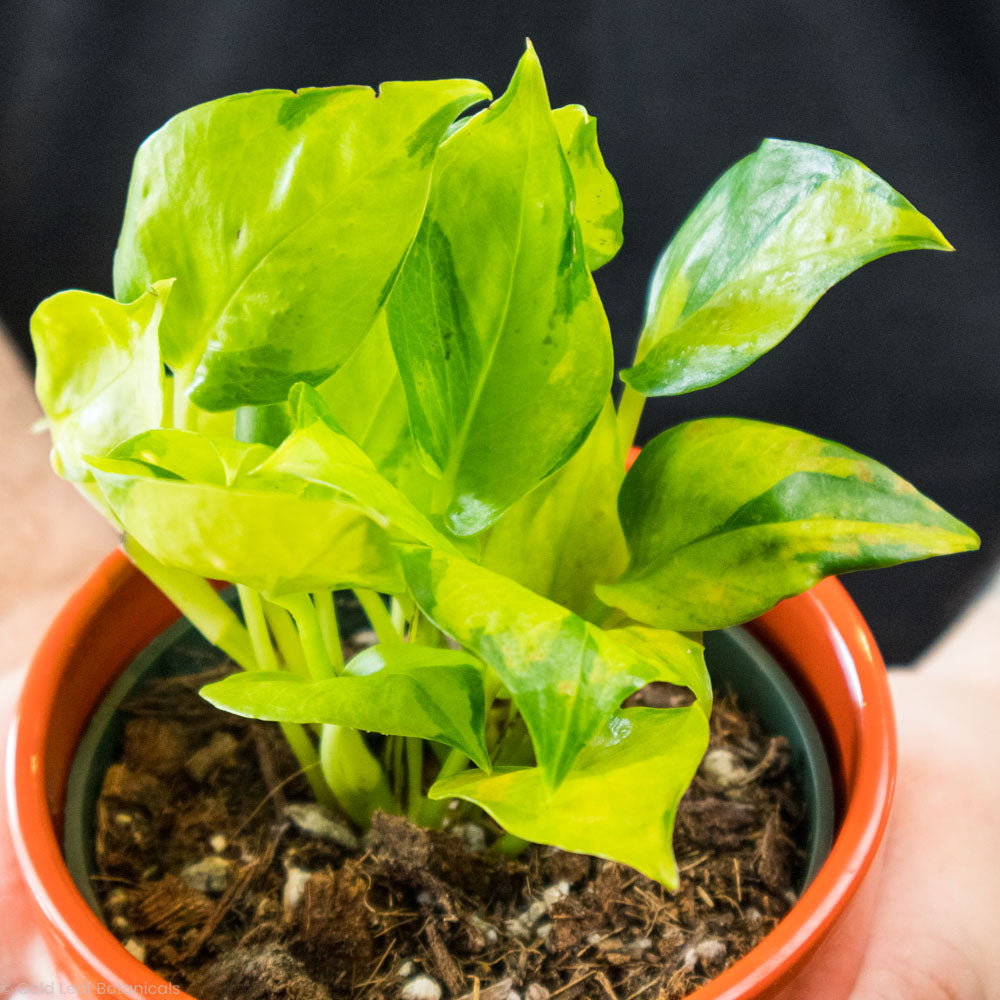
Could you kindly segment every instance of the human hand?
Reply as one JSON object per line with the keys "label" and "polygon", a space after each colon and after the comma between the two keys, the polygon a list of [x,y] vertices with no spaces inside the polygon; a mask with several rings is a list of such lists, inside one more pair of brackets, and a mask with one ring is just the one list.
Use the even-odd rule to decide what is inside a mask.
{"label": "human hand", "polygon": [[0,506],[0,679],[23,669],[57,610],[90,570],[116,544],[114,533],[97,513],[68,484],[55,476],[50,467],[48,434],[32,434],[32,425],[41,415],[27,372],[23,369],[2,329],[0,329],[0,424],[5,430],[0,442],[0,465],[5,471]]}
{"label": "human hand", "polygon": [[[897,791],[885,849],[885,861],[868,947],[851,1000],[988,1000],[1000,997],[1000,875],[1000,792],[995,751],[989,745],[1000,724],[1000,669],[991,677],[964,669],[969,661],[949,663],[944,647],[933,663],[915,670],[893,670],[891,679],[899,729],[899,769]],[[996,617],[981,622],[991,628],[993,635],[981,634],[978,653],[991,646],[998,626]]]}

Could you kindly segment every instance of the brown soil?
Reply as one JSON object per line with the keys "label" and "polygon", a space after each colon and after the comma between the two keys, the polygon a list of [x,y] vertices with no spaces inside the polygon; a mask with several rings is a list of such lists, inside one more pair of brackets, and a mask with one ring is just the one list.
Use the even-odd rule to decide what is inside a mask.
{"label": "brown soil", "polygon": [[471,849],[498,836],[488,822],[454,814],[451,833],[429,832],[380,813],[360,846],[345,847],[353,837],[340,823],[318,833],[302,811],[309,792],[275,727],[219,713],[196,696],[203,676],[160,681],[130,702],[123,756],[107,773],[98,810],[97,885],[111,929],[148,965],[201,1000],[381,1000],[436,1000],[439,996],[486,1000],[619,1000],[680,998],[758,944],[793,903],[805,824],[784,741],[767,737],[726,698],[715,704],[710,751],[679,811],[675,842],[683,882],[675,895],[624,865],[537,846],[511,860]]}

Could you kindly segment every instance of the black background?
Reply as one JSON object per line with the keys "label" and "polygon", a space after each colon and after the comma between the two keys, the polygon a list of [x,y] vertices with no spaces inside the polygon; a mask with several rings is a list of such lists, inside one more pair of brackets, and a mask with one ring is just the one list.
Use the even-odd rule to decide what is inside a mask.
{"label": "black background", "polygon": [[848,152],[879,173],[935,221],[960,252],[899,254],[868,266],[829,292],[788,340],[735,379],[711,390],[648,404],[639,439],[693,415],[733,414],[783,422],[843,442],[886,463],[981,532],[983,552],[846,578],[890,661],[906,661],[918,653],[960,609],[996,562],[1000,505],[997,333],[1000,200],[1000,7],[994,2],[887,0],[693,2],[461,3],[200,2],[178,3],[14,2],[0,6],[0,317],[26,352],[29,313],[41,298],[67,286],[109,293],[111,263],[134,149],[147,134],[184,107],[238,90],[471,76],[502,92],[529,35],[542,59],[553,105],[582,102],[597,118],[604,157],[619,183],[625,206],[625,247],[597,277],[615,337],[619,367],[627,364],[641,320],[645,283],[661,248],[716,175],[768,136],[814,142]]}

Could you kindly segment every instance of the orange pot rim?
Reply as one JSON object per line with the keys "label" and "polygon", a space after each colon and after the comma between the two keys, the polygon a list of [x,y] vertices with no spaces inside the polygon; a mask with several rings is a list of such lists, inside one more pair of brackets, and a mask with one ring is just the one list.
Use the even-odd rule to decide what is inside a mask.
{"label": "orange pot rim", "polygon": [[[887,677],[881,655],[862,616],[839,581],[828,578],[808,592],[785,601],[749,626],[783,663],[827,730],[836,778],[838,767],[844,798],[841,820],[829,858],[799,901],[759,945],[716,978],[691,994],[687,1000],[743,1000],[770,995],[793,978],[847,909],[877,855],[888,821],[896,773],[896,734]],[[88,626],[124,593],[139,589],[150,610],[142,616],[148,642],[178,614],[119,551],[111,553],[68,601],[47,632],[30,666],[8,735],[7,792],[11,830],[20,869],[39,909],[42,930],[89,975],[131,998],[167,995],[186,1000],[183,994],[128,953],[84,901],[65,866],[53,815],[61,809],[46,781],[50,737],[60,729],[54,711],[62,682]],[[805,648],[822,649],[819,667],[791,662]],[[80,709],[88,716],[100,699]]]}

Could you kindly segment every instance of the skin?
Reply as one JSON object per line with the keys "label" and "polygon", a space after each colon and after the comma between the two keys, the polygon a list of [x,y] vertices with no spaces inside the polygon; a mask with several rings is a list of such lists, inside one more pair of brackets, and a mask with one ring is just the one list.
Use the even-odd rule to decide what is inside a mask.
{"label": "skin", "polygon": [[1000,579],[996,578],[970,611],[929,651],[914,671],[894,671],[891,678],[899,729],[900,771],[883,875],[869,947],[851,1000],[983,1000],[1000,996],[1000,873],[996,861],[1000,835],[1000,793],[995,752],[990,749],[1000,715]]}
{"label": "skin", "polygon": [[[1000,837],[1000,783],[989,744],[1000,722],[1000,576],[975,605],[912,670],[892,672],[899,733],[900,767],[896,801],[870,942],[851,1000],[986,1000],[1000,996],[1000,867],[995,863]],[[40,415],[28,378],[9,345],[0,335],[0,461],[5,471],[5,487],[0,500],[0,610],[0,689],[12,699],[13,674],[26,664],[41,632],[70,592],[116,541],[112,530],[70,487],[53,475],[48,464],[45,438],[29,431]],[[45,538],[44,560],[39,558],[39,540]],[[820,988],[808,992],[809,997],[823,996]]]}
{"label": "skin", "polygon": [[75,587],[116,542],[114,532],[100,516],[81,500],[71,485],[55,477],[48,463],[47,435],[32,433],[32,426],[42,417],[29,378],[4,333],[0,328],[0,462],[4,471],[0,508],[0,638],[0,675],[27,663],[43,629]]}

